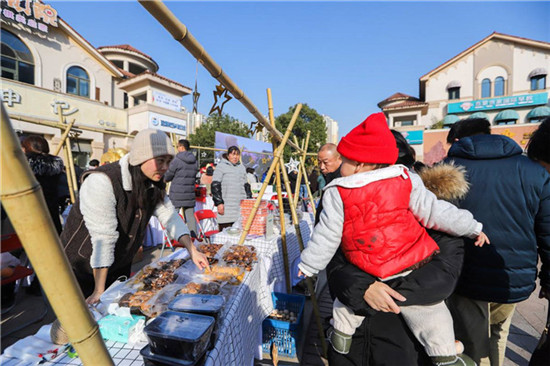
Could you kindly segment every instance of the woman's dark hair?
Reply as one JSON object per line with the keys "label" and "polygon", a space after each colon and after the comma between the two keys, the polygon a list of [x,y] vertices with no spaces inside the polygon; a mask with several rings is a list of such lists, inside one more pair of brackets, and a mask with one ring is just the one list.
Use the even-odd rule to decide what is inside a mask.
{"label": "woman's dark hair", "polygon": [[228,155],[234,152],[237,152],[240,156],[241,152],[240,149],[236,146],[230,146],[227,151],[227,153]]}
{"label": "woman's dark hair", "polygon": [[210,167],[207,167],[205,175],[206,174],[208,176],[213,176],[213,174],[214,170],[212,166],[208,166]]}
{"label": "woman's dark hair", "polygon": [[414,150],[406,140],[404,136],[398,131],[394,130],[390,130],[392,133],[396,141],[396,145],[399,151],[398,156],[396,163],[405,165],[407,168],[411,169],[413,165],[416,160],[416,154]]}
{"label": "woman's dark hair", "polygon": [[139,207],[146,210],[146,212],[152,212],[158,204],[163,201],[166,193],[165,190],[165,182],[161,180],[157,182],[151,180],[145,176],[141,170],[141,165],[133,166],[129,165],[129,169],[132,179],[132,194],[136,198]]}
{"label": "woman's dark hair", "polygon": [[49,146],[46,140],[42,136],[36,135],[30,135],[23,140],[22,145],[26,153],[37,153],[48,154],[50,150],[49,151]]}
{"label": "woman's dark hair", "polygon": [[534,131],[531,137],[527,146],[527,153],[528,157],[536,161],[542,161],[550,164],[550,117],[546,117],[542,122],[538,128],[538,129]]}
{"label": "woman's dark hair", "polygon": [[[468,118],[460,121],[454,124],[459,123],[453,137],[453,143],[455,139],[459,139],[471,136],[485,134],[490,135],[491,133],[490,123],[487,119],[483,118]],[[451,134],[452,128],[449,134]]]}

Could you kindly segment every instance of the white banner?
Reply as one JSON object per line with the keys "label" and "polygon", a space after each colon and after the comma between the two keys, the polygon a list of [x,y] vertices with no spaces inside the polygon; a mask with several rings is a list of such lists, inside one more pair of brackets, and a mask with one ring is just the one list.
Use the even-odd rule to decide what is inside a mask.
{"label": "white banner", "polygon": [[153,92],[153,103],[158,106],[178,112],[181,112],[181,99],[155,90]]}

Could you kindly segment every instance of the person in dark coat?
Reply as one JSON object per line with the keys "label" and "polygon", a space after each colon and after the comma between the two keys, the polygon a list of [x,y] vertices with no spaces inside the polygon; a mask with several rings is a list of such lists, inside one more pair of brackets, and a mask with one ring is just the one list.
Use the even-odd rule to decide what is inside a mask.
{"label": "person in dark coat", "polygon": [[527,148],[527,154],[529,158],[539,163],[550,173],[550,117],[546,117],[541,123],[538,128],[532,135],[529,141]]}
{"label": "person in dark coat", "polygon": [[60,207],[58,201],[58,189],[59,181],[64,169],[64,165],[61,158],[49,154],[49,147],[47,142],[42,136],[32,135],[25,138],[22,143],[22,147],[28,160],[29,164],[34,175],[42,187],[43,192],[49,212],[57,232],[61,233],[62,229],[60,217]]}
{"label": "person in dark coat", "polygon": [[455,321],[455,332],[465,345],[466,352],[477,362],[490,360],[492,365],[502,365],[509,329],[516,304],[527,299],[534,290],[536,284],[538,255],[543,263],[539,273],[542,297],[550,298],[550,175],[541,165],[525,156],[520,146],[507,136],[491,134],[489,121],[482,119],[460,120],[447,160],[465,167],[471,187],[466,197],[458,202],[458,206],[472,212],[477,219],[484,223],[484,230],[491,240],[491,245],[481,248],[474,248],[473,242],[466,240],[464,266],[455,292],[448,302]]}
{"label": "person in dark coat", "polygon": [[170,164],[169,168],[165,175],[165,182],[171,182],[169,194],[170,199],[175,207],[179,211],[182,207],[184,211],[185,220],[190,231],[192,237],[196,237],[196,224],[194,215],[195,199],[195,180],[198,170],[197,160],[194,154],[190,151],[190,145],[188,140],[182,139],[178,143],[178,153]]}

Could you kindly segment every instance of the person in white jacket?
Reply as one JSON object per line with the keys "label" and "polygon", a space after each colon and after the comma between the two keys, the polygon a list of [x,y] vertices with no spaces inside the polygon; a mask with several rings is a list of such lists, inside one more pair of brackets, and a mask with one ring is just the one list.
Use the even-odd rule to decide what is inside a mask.
{"label": "person in white jacket", "polygon": [[97,303],[101,295],[120,275],[129,277],[132,260],[142,243],[147,225],[153,214],[166,229],[171,239],[178,240],[188,251],[193,262],[201,269],[208,266],[208,262],[204,254],[200,253],[190,240],[189,230],[166,195],[163,177],[174,155],[174,149],[169,138],[162,131],[147,129],[136,134],[131,151],[118,162],[105,165],[84,174],[78,199],[70,211],[61,239],[67,256],[87,302],[91,304]]}
{"label": "person in white jacket", "polygon": [[[325,268],[340,246],[348,261],[368,273],[385,281],[401,276],[405,276],[429,261],[438,251],[438,246],[429,236],[425,228],[434,229],[458,236],[477,238],[477,244],[481,246],[489,240],[481,231],[482,226],[468,211],[459,209],[448,202],[439,200],[426,189],[417,175],[409,173],[405,166],[395,165],[398,155],[395,139],[388,128],[384,115],[380,113],[370,116],[340,141],[338,149],[343,161],[340,171],[343,177],[334,180],[324,188],[323,204],[324,208],[306,249],[302,252],[299,267],[302,274],[312,276]],[[401,307],[401,312],[407,323],[436,365],[461,365],[469,357],[456,354],[461,351],[461,345],[455,345],[452,318],[442,299],[431,305]],[[357,316],[336,298],[333,309],[334,329],[331,333],[330,340],[335,350],[344,354],[348,352],[355,329],[363,323],[364,317]],[[393,291],[388,291],[388,295],[405,300]]]}

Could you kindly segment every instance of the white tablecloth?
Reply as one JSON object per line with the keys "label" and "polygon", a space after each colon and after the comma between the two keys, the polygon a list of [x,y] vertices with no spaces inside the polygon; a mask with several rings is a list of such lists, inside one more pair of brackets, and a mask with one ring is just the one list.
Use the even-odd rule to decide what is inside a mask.
{"label": "white tablecloth", "polygon": [[[214,347],[207,355],[205,365],[211,366],[240,365],[250,365],[254,357],[261,358],[261,324],[273,309],[271,294],[272,290],[286,292],[283,259],[280,237],[275,236],[270,238],[257,238],[244,242],[255,246],[258,254],[258,261],[251,271],[246,274],[241,285],[235,288],[233,293],[224,308],[220,326],[218,339]],[[49,350],[62,347],[49,343],[49,325],[45,325],[36,335],[25,338],[8,348],[0,358],[0,364],[5,366],[26,365],[37,365],[36,361],[23,360],[17,355],[21,354],[20,348],[40,344],[42,348],[29,350],[29,354],[45,353]],[[145,344],[130,345],[118,342],[106,341],[107,346],[116,366],[140,366],[144,363],[139,352]],[[288,254],[290,263],[300,255],[298,241],[293,227],[288,227],[287,232],[287,242]],[[305,213],[304,220],[299,224],[305,246],[310,237],[313,218]],[[75,365],[81,365],[80,358],[71,359],[64,353],[44,364]],[[239,238],[222,233],[216,235],[215,241],[237,243]],[[37,339],[41,339],[45,343],[39,343]]]}

